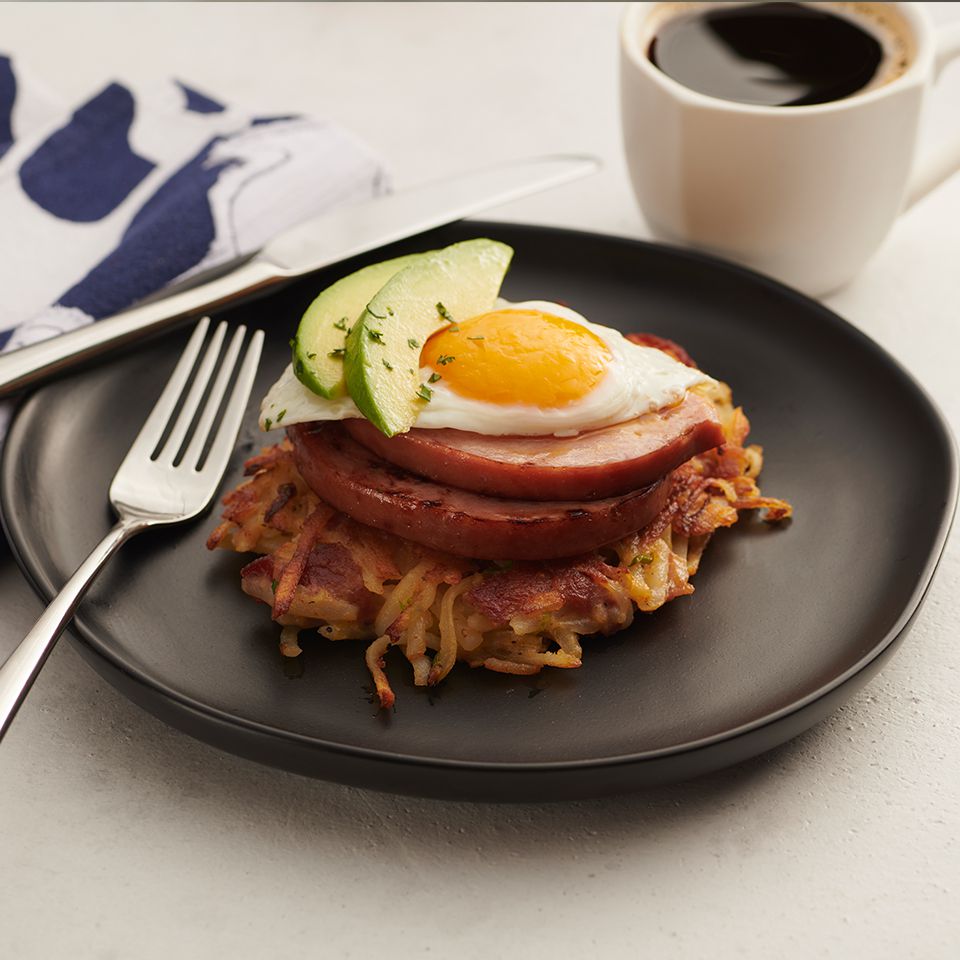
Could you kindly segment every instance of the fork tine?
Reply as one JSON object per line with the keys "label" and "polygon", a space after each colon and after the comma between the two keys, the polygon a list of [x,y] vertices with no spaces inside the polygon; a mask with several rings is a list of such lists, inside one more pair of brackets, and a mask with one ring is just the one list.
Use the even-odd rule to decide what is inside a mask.
{"label": "fork tine", "polygon": [[246,326],[240,326],[234,333],[222,362],[216,379],[202,411],[192,438],[181,462],[186,468],[196,468],[210,432],[212,425],[232,376],[246,333]]}
{"label": "fork tine", "polygon": [[225,337],[227,326],[226,321],[221,321],[217,326],[203,356],[202,360],[169,436],[157,456],[158,461],[170,463],[174,461],[187,434],[191,423],[210,380]]}
{"label": "fork tine", "polygon": [[222,476],[234,447],[254,381],[261,353],[264,337],[263,331],[257,330],[252,336],[236,381],[225,409],[223,418],[218,428],[208,456],[200,473]]}
{"label": "fork tine", "polygon": [[143,426],[131,446],[128,456],[137,455],[150,456],[159,442],[199,354],[210,322],[209,317],[204,317],[197,325],[164,389]]}

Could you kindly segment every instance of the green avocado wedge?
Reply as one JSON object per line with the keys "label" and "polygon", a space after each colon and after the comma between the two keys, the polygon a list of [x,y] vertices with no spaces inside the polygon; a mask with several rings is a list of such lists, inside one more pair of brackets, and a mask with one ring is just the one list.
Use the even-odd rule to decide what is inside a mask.
{"label": "green avocado wedge", "polygon": [[302,316],[292,345],[294,373],[299,380],[315,394],[328,399],[335,399],[345,394],[343,355],[347,332],[360,315],[369,301],[389,279],[401,270],[417,262],[434,251],[411,254],[367,266],[345,277],[323,290],[313,301]]}
{"label": "green avocado wedge", "polygon": [[344,370],[348,392],[364,416],[388,437],[408,431],[431,396],[431,388],[421,381],[419,371],[420,352],[428,337],[452,323],[488,311],[493,307],[514,251],[508,245],[487,239],[474,239],[455,244],[426,256],[395,274],[372,298],[347,336]]}

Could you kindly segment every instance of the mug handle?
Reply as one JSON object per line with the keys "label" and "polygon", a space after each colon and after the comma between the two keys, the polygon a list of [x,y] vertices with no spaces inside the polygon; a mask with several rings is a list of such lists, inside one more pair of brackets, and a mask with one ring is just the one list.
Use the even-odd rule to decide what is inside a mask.
{"label": "mug handle", "polygon": [[[960,170],[960,131],[957,131],[953,138],[928,151],[918,162],[910,180],[904,209],[911,207],[954,173]],[[937,31],[933,79],[937,80],[947,63],[960,56],[960,21],[940,27]]]}

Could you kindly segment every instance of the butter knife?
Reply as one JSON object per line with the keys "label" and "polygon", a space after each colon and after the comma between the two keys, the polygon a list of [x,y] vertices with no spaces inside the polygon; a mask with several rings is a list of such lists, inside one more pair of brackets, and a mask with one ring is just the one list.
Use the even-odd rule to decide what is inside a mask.
{"label": "butter knife", "polygon": [[138,306],[86,326],[0,356],[0,397],[18,392],[62,372],[75,365],[206,312],[265,293],[270,288],[321,268],[506,202],[577,179],[599,169],[599,161],[589,156],[553,155],[502,164],[337,209],[298,224],[272,239],[252,258],[229,273],[193,287]]}

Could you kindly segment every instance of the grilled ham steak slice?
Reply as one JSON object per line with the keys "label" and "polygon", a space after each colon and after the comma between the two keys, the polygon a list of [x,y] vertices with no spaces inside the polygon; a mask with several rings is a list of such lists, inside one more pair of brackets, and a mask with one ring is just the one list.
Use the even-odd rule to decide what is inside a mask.
{"label": "grilled ham steak slice", "polygon": [[538,501],[494,498],[459,488],[431,482],[392,465],[356,442],[341,423],[313,423],[288,427],[298,471],[314,492],[331,506],[358,521],[424,545],[466,557],[484,559],[541,560],[577,555],[622,537],[647,525],[666,505],[671,485],[668,477],[623,496],[587,501]]}
{"label": "grilled ham steak slice", "polygon": [[594,500],[626,494],[652,483],[695,455],[724,443],[724,434],[712,402],[690,392],[679,404],[626,422],[564,438],[549,436],[490,436],[451,429],[417,429],[388,438],[365,419],[346,420],[343,424],[352,437],[387,461],[435,481],[490,496],[543,501],[566,500]]}

